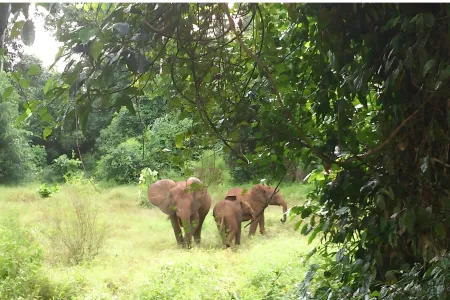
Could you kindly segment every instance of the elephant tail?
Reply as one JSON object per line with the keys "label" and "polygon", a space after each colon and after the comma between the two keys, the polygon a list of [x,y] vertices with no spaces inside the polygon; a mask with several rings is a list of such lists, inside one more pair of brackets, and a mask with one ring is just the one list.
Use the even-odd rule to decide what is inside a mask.
{"label": "elephant tail", "polygon": [[225,219],[224,216],[221,216],[220,218],[219,231],[221,232],[223,231],[224,219]]}

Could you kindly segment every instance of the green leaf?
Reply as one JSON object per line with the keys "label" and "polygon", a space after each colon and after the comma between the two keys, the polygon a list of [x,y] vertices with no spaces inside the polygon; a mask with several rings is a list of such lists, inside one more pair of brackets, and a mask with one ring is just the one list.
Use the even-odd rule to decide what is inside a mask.
{"label": "green leaf", "polygon": [[98,60],[99,57],[104,46],[104,43],[99,41],[94,41],[91,46],[90,52],[94,60]]}
{"label": "green leaf", "polygon": [[176,148],[182,148],[183,146],[184,136],[183,134],[179,134],[175,136],[174,140]]}
{"label": "green leaf", "polygon": [[26,21],[18,21],[16,22],[15,22],[11,30],[10,37],[10,39],[14,39],[20,35],[21,31],[22,28],[25,22]]}
{"label": "green leaf", "polygon": [[414,227],[416,219],[416,217],[414,211],[411,211],[407,212],[404,218],[403,223],[408,231],[408,232],[413,233],[414,231]]}
{"label": "green leaf", "polygon": [[386,210],[386,206],[385,199],[384,195],[380,194],[378,194],[376,199],[376,203],[378,207],[380,207],[383,211]]}
{"label": "green leaf", "polygon": [[302,235],[306,235],[307,231],[309,225],[308,224],[304,224],[304,225],[301,230],[300,232]]}
{"label": "green leaf", "polygon": [[21,87],[21,88],[26,89],[28,88],[30,84],[29,83],[29,79],[25,78],[21,78],[23,79],[20,79],[19,83]]}
{"label": "green leaf", "polygon": [[52,133],[52,129],[48,127],[46,127],[45,129],[44,127],[43,134],[43,138],[45,141],[47,137]]}
{"label": "green leaf", "polygon": [[35,37],[35,29],[33,21],[30,19],[29,19],[22,25],[21,36],[22,40],[25,45],[30,46],[34,43]]}
{"label": "green leaf", "polygon": [[62,56],[64,50],[64,46],[61,46],[58,51],[56,55],[55,56],[55,60],[49,68],[50,69],[52,69],[54,66],[59,60]]}
{"label": "green leaf", "polygon": [[32,64],[29,69],[27,73],[27,74],[32,76],[35,75],[39,75],[41,72],[39,66],[36,64]]}
{"label": "green leaf", "polygon": [[441,222],[439,222],[434,224],[433,228],[435,232],[439,237],[441,239],[445,239],[446,233],[444,226]]}
{"label": "green leaf", "polygon": [[320,228],[321,227],[316,227],[313,232],[308,239],[308,245],[311,244],[311,243],[315,238],[317,234],[321,231]]}
{"label": "green leaf", "polygon": [[12,86],[10,86],[6,88],[3,92],[2,96],[2,100],[4,100],[8,99],[11,95],[13,93],[14,89]]}
{"label": "green leaf", "polygon": [[120,22],[113,25],[114,30],[116,30],[119,34],[123,36],[128,34],[130,31],[130,25],[128,23]]}
{"label": "green leaf", "polygon": [[302,224],[303,220],[298,221],[295,225],[295,230],[297,231],[301,224]]}
{"label": "green leaf", "polygon": [[424,78],[428,72],[436,65],[436,61],[434,58],[429,60],[424,64],[422,75]]}
{"label": "green leaf", "polygon": [[440,71],[438,77],[439,80],[443,81],[449,78],[450,76],[450,67],[447,67],[447,68]]}
{"label": "green leaf", "polygon": [[434,16],[430,13],[427,13],[423,15],[423,22],[426,27],[431,28],[432,28],[435,22],[435,20]]}
{"label": "green leaf", "polygon": [[116,103],[120,109],[120,106],[124,106],[127,107],[127,108],[132,115],[136,115],[136,112],[133,105],[132,100],[133,99],[128,96],[123,96],[122,95]]}
{"label": "green leaf", "polygon": [[307,207],[302,211],[301,216],[301,218],[304,219],[310,216],[312,212],[312,211],[311,207]]}
{"label": "green leaf", "polygon": [[82,43],[87,43],[90,39],[92,37],[96,35],[99,29],[95,28],[84,27],[78,31],[78,36]]}
{"label": "green leaf", "polygon": [[19,125],[24,121],[31,116],[32,113],[30,109],[27,109],[26,111],[17,117],[16,121],[16,125]]}
{"label": "green leaf", "polygon": [[47,95],[48,90],[52,84],[54,80],[54,77],[50,77],[45,84],[43,91],[45,95],[46,93]]}

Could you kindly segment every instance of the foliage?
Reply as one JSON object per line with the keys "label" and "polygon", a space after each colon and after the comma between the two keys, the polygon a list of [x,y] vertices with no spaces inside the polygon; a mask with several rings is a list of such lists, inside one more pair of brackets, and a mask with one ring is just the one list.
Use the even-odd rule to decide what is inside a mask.
{"label": "foliage", "polygon": [[92,200],[88,198],[86,193],[82,193],[73,188],[70,192],[68,201],[59,202],[47,216],[49,229],[46,233],[51,242],[54,252],[67,263],[76,264],[91,260],[97,256],[100,250],[104,247],[108,233],[106,224],[99,219],[98,207]]}
{"label": "foliage", "polygon": [[194,175],[198,178],[204,183],[208,186],[212,184],[226,184],[229,182],[230,176],[228,169],[223,158],[223,154],[221,151],[217,153],[213,150],[205,150],[199,160],[194,165],[195,170]]}
{"label": "foliage", "polygon": [[[127,178],[118,178],[123,182],[137,180],[137,173],[132,173],[147,165],[162,172],[184,171],[186,161],[196,159],[200,149],[210,149],[218,140],[222,141],[234,178],[284,178],[291,164],[317,167],[307,177],[317,185],[308,203],[290,211],[307,222],[296,225],[311,241],[319,236],[323,244],[317,252],[327,259],[324,267],[327,280],[317,279],[318,291],[326,298],[366,298],[378,293],[394,274],[408,271],[416,264],[427,264],[435,257],[448,250],[450,224],[446,216],[449,204],[448,90],[450,71],[447,18],[450,12],[449,4],[260,4],[252,3],[228,5],[199,3],[131,4],[92,4],[65,5],[52,14],[61,46],[57,59],[65,58],[66,67],[63,73],[48,80],[43,90],[48,102],[60,102],[63,119],[60,124],[71,121],[76,131],[86,132],[94,110],[126,107],[131,114],[136,114],[143,96],[168,98],[168,107],[177,114],[170,113],[154,122],[143,138],[144,149],[140,149],[136,140],[132,146],[118,145],[129,153],[120,159],[127,163],[116,163],[117,169],[108,169],[106,161],[113,161],[112,148],[102,159],[100,169],[105,178],[113,178],[123,166]],[[50,122],[44,130],[44,138],[50,135],[57,123]],[[16,84],[26,86],[28,81],[16,73]],[[65,12],[72,22],[58,21]]]}
{"label": "foliage", "polygon": [[43,260],[43,255],[41,247],[36,243],[30,234],[17,223],[17,218],[3,215],[0,224],[0,234],[1,238],[0,245],[0,299],[16,299],[29,297],[38,294],[40,277],[39,270]]}
{"label": "foliage", "polygon": [[[178,113],[175,112],[156,119],[151,128],[146,134],[146,140],[145,165],[149,166],[153,169],[159,170],[160,176],[165,177],[174,170],[177,174],[187,169],[183,166],[188,160],[192,160],[196,158],[195,140],[192,138],[188,138],[189,131],[192,127],[192,121],[188,119],[184,119],[178,120]],[[191,151],[184,153],[183,148],[191,145]]]}
{"label": "foliage", "polygon": [[131,138],[115,147],[110,149],[105,156],[102,157],[98,163],[97,174],[100,180],[113,181],[122,184],[127,183],[136,182],[139,177],[138,170],[142,169],[142,156],[141,145],[135,138]]}
{"label": "foliage", "polygon": [[68,158],[66,154],[64,154],[54,160],[52,165],[53,173],[57,182],[59,182],[63,180],[66,182],[68,182],[72,179],[76,177],[82,176],[82,172],[80,168],[82,162],[77,158],[75,156],[75,152],[76,151],[72,150],[72,158]]}
{"label": "foliage", "polygon": [[427,266],[417,264],[408,271],[402,274],[396,274],[401,276],[396,283],[396,276],[392,273],[393,284],[384,286],[379,294],[381,298],[390,300],[410,298],[419,299],[445,299],[449,298],[450,292],[448,288],[450,283],[449,269],[450,265],[449,255],[447,254],[442,257],[436,258]]}
{"label": "foliage", "polygon": [[44,183],[39,187],[38,191],[39,195],[43,198],[47,198],[51,196],[52,194],[57,192],[58,190],[59,192],[59,186],[55,185],[51,187],[47,187],[45,183]]}
{"label": "foliage", "polygon": [[140,200],[139,204],[143,206],[147,206],[149,207],[153,206],[149,200],[148,199],[147,194],[148,186],[157,181],[157,179],[158,171],[154,170],[151,170],[149,167],[142,169],[139,178],[139,200]]}
{"label": "foliage", "polygon": [[14,92],[12,85],[9,81],[9,76],[3,72],[0,75],[0,91],[3,95],[0,101],[0,182],[5,183],[18,183],[33,179],[37,172],[37,167],[36,163],[39,163],[39,154],[30,147],[29,142],[29,132],[25,130],[15,122],[18,115],[18,94]]}
{"label": "foliage", "polygon": [[145,99],[144,101],[140,101],[140,116],[133,115],[126,107],[122,107],[114,116],[109,126],[101,130],[99,138],[95,141],[100,154],[105,154],[110,149],[125,141],[128,137],[135,137],[142,141],[142,137],[145,133],[147,126],[152,126],[153,122],[164,112],[166,105],[162,99],[151,100]]}

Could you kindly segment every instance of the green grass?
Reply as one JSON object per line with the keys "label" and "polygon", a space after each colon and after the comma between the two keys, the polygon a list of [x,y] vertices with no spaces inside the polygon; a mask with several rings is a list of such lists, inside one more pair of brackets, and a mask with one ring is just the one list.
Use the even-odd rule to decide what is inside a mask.
{"label": "green grass", "polygon": [[[217,229],[212,216],[212,208],[204,223],[202,234],[202,244],[190,250],[181,249],[176,244],[172,228],[167,216],[157,208],[150,209],[138,206],[138,186],[126,186],[102,189],[100,195],[90,186],[77,187],[63,186],[60,191],[45,199],[39,197],[36,186],[16,188],[0,188],[0,212],[12,210],[18,212],[20,223],[29,229],[44,250],[45,259],[42,271],[47,280],[44,292],[59,299],[110,299],[114,296],[121,299],[286,299],[295,288],[295,284],[301,281],[308,267],[304,265],[302,256],[314,247],[307,244],[307,239],[294,230],[295,219],[284,224],[279,222],[282,209],[276,206],[269,206],[266,210],[266,234],[248,237],[248,227],[243,230],[242,245],[231,249],[223,250]],[[49,229],[49,217],[59,211],[54,209],[69,201],[74,194],[91,199],[98,206],[100,221],[107,224],[109,233],[105,246],[93,261],[80,265],[69,265],[59,258],[57,249],[53,249],[46,235]],[[281,193],[290,206],[304,202],[309,187],[300,185],[286,185],[281,187]],[[229,187],[211,187],[209,191],[213,200],[213,205],[222,199]]]}

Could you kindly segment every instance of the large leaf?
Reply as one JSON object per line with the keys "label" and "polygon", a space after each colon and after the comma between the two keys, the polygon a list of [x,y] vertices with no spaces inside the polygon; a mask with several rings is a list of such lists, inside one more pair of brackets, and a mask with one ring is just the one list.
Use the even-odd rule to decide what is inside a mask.
{"label": "large leaf", "polygon": [[7,100],[11,95],[14,92],[14,88],[11,86],[8,87],[3,91],[2,98],[3,101]]}
{"label": "large leaf", "polygon": [[29,75],[39,75],[41,73],[40,68],[37,64],[32,64],[29,69],[27,73]]}
{"label": "large leaf", "polygon": [[91,54],[94,59],[94,60],[98,60],[99,57],[104,46],[104,43],[100,41],[94,41],[91,46],[90,51]]}
{"label": "large leaf", "polygon": [[436,61],[434,58],[429,60],[424,64],[423,69],[422,76],[425,77],[430,70],[436,65]]}
{"label": "large leaf", "polygon": [[114,30],[118,32],[119,34],[123,36],[127,35],[130,31],[130,25],[128,23],[120,22],[113,25]]}
{"label": "large leaf", "polygon": [[45,127],[43,131],[43,139],[46,140],[48,136],[52,133],[52,129],[48,127]]}
{"label": "large leaf", "polygon": [[16,22],[15,22],[11,30],[10,35],[10,39],[14,39],[20,35],[21,33],[22,28],[25,23],[25,21],[18,21]]}
{"label": "large leaf", "polygon": [[34,24],[32,20],[27,20],[23,25],[21,31],[21,38],[24,44],[28,46],[29,46],[33,45],[35,38],[35,28]]}

